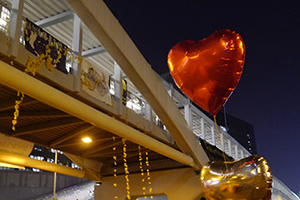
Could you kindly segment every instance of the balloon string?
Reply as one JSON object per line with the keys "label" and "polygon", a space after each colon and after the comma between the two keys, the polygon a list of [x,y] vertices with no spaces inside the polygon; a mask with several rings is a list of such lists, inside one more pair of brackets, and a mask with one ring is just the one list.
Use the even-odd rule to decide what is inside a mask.
{"label": "balloon string", "polygon": [[[216,119],[216,115],[215,114],[214,119],[215,125],[218,135],[220,139],[221,144],[222,144],[222,140],[218,127]],[[228,168],[226,160],[225,152],[223,151],[222,150],[223,157],[227,172],[228,172]]]}

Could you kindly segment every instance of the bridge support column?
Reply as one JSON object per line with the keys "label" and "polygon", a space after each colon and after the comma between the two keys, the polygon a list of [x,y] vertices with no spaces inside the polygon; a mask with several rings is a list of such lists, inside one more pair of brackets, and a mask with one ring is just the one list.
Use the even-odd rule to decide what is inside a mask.
{"label": "bridge support column", "polygon": [[[203,196],[203,192],[200,180],[200,176],[195,173],[192,168],[184,168],[182,169],[175,169],[163,171],[154,172],[150,172],[151,181],[151,185],[148,185],[147,177],[144,177],[146,182],[142,182],[142,178],[141,174],[130,174],[129,179],[131,199],[135,199],[138,197],[143,197],[143,191],[142,187],[146,187],[146,196],[166,195],[169,200],[185,199],[192,200],[200,200]],[[115,196],[117,196],[119,200],[126,200],[127,191],[125,187],[126,184],[124,175],[120,175],[116,177],[103,177],[101,185],[95,185],[95,200],[100,200],[115,199]],[[152,193],[149,193],[150,186],[152,189]],[[113,183],[117,183],[117,187],[114,187]]]}
{"label": "bridge support column", "polygon": [[72,50],[74,54],[74,56],[76,56],[79,58],[72,62],[72,73],[75,77],[74,86],[73,86],[75,91],[81,91],[81,79],[80,81],[81,74],[80,76],[81,70],[81,64],[79,61],[79,59],[82,55],[82,39],[83,35],[82,30],[82,24],[80,19],[75,13],[74,16],[73,33],[73,37]]}

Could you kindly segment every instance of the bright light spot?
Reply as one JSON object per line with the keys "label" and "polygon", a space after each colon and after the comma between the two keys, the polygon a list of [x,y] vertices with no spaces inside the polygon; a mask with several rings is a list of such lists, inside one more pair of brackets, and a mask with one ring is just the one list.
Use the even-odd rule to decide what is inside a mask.
{"label": "bright light spot", "polygon": [[109,90],[110,94],[114,95],[115,93],[113,89],[111,89]]}
{"label": "bright light spot", "polygon": [[227,44],[227,43],[223,41],[222,40],[222,44],[225,48]]}
{"label": "bright light spot", "polygon": [[227,132],[227,129],[225,127],[221,126],[219,127],[225,132]]}
{"label": "bright light spot", "polygon": [[271,173],[270,172],[266,172],[267,177],[271,177]]}
{"label": "bright light spot", "polygon": [[257,173],[256,169],[252,169],[254,170],[251,170],[251,174],[256,175],[257,175]]}
{"label": "bright light spot", "polygon": [[276,198],[277,196],[277,200],[282,200],[281,196],[277,195]]}
{"label": "bright light spot", "polygon": [[84,137],[86,138],[82,138],[82,141],[86,143],[89,143],[93,141],[88,137]]}
{"label": "bright light spot", "polygon": [[173,72],[174,68],[171,61],[169,59],[168,61],[169,67],[171,72]]}
{"label": "bright light spot", "polygon": [[242,50],[243,48],[243,43],[244,42],[240,41],[239,46]]}
{"label": "bright light spot", "polygon": [[261,172],[261,168],[259,167],[257,167],[257,173],[260,174]]}

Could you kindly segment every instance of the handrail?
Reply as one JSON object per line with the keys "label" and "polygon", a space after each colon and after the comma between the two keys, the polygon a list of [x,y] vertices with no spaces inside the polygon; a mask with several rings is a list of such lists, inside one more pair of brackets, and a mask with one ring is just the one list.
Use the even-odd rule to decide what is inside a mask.
{"label": "handrail", "polygon": [[272,191],[272,195],[277,197],[271,198],[274,199],[278,199],[277,196],[284,196],[284,199],[291,200],[300,200],[300,197],[298,196],[293,192],[281,181],[277,178],[273,176]]}
{"label": "handrail", "polygon": [[[195,106],[191,104],[191,111],[194,118],[198,118],[200,122],[196,127],[194,120],[190,128],[192,129],[195,135],[206,141],[210,144],[215,146],[222,151],[224,151],[227,155],[232,157],[237,160],[248,156],[252,154],[246,149],[237,141],[230,135],[219,126],[218,127],[221,136],[218,135],[215,129],[215,125],[213,120],[208,117]],[[160,78],[167,91],[171,91],[169,93],[174,100],[175,101],[180,103],[183,105],[188,102],[188,98],[179,93],[176,89],[174,89],[172,85],[164,80],[165,79]],[[227,146],[223,144],[226,142]],[[222,141],[219,137],[223,138]]]}

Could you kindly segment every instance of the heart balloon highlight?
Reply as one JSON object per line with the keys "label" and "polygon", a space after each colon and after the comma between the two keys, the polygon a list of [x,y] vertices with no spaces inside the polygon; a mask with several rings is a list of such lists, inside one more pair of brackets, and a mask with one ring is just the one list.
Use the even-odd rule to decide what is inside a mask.
{"label": "heart balloon highlight", "polygon": [[197,42],[188,40],[177,43],[169,52],[168,57],[168,63],[171,75],[179,88],[195,103],[214,116],[215,116],[230,96],[236,87],[240,79],[243,69],[245,58],[245,46],[241,36],[237,33],[227,29],[225,30],[217,31],[207,38]]}
{"label": "heart balloon highlight", "polygon": [[209,200],[271,200],[272,179],[272,175],[269,167],[265,159],[259,156],[255,155],[233,162],[226,162],[216,161],[204,166],[201,171],[201,181],[203,185],[203,189],[206,197]]}

